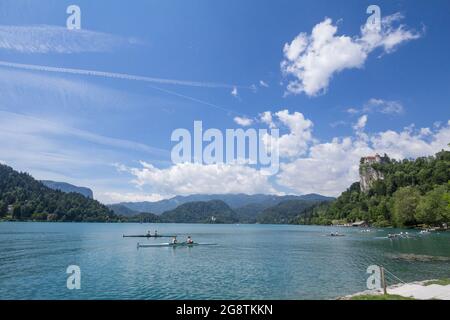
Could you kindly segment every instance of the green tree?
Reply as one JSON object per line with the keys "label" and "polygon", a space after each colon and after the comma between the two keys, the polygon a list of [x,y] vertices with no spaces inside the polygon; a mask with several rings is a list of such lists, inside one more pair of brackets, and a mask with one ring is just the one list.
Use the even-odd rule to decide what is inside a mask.
{"label": "green tree", "polygon": [[15,219],[20,219],[21,217],[21,206],[17,204],[13,207],[12,216]]}
{"label": "green tree", "polygon": [[409,186],[398,189],[394,194],[394,210],[393,214],[394,222],[396,226],[408,226],[416,224],[416,219],[415,219],[417,207],[421,198],[420,192],[414,187]]}
{"label": "green tree", "polygon": [[[64,218],[70,221],[79,221],[89,217],[90,221],[113,221],[118,219],[108,208],[97,201],[76,193],[65,193],[48,188],[40,182],[32,178],[29,174],[18,172],[7,166],[0,164],[0,201],[4,204],[9,205],[13,205],[13,215],[14,219],[26,219],[45,220],[49,214],[54,214],[49,218],[54,221],[56,216],[56,220]],[[0,216],[4,215],[3,208],[0,208]]]}
{"label": "green tree", "polygon": [[0,200],[0,217],[4,217],[7,214],[8,208],[7,204],[3,201]]}
{"label": "green tree", "polygon": [[449,222],[449,199],[447,186],[441,185],[436,187],[421,198],[421,200],[417,208],[416,215],[416,220],[421,223],[424,223],[430,225],[439,225],[445,222]]}

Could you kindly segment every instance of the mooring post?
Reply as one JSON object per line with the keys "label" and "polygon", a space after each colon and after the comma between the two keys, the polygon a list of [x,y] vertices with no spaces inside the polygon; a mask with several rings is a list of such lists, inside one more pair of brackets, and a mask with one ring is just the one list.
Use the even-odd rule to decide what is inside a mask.
{"label": "mooring post", "polygon": [[383,289],[384,295],[387,295],[387,287],[386,283],[385,272],[384,267],[381,267],[381,282]]}

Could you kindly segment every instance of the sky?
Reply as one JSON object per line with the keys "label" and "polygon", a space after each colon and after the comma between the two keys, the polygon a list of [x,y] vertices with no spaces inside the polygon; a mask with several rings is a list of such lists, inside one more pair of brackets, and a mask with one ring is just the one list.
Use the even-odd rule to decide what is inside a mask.
{"label": "sky", "polygon": [[[447,0],[423,1],[282,1],[230,0],[160,1],[0,0],[0,162],[29,173],[38,179],[62,181],[93,189],[96,199],[108,204],[124,201],[155,201],[174,196],[203,193],[292,194],[318,193],[336,197],[358,179],[359,158],[383,152],[396,159],[411,158],[430,155],[450,147],[450,43],[450,4]],[[193,131],[194,121],[202,121],[204,129],[280,129],[280,137],[271,136],[279,144],[280,168],[275,174],[267,175],[261,166],[238,162],[216,163],[174,163],[171,158],[173,131],[181,127]],[[81,11],[81,30],[67,30],[68,5],[77,5]],[[381,9],[378,28],[371,28],[367,8],[375,3]]]}

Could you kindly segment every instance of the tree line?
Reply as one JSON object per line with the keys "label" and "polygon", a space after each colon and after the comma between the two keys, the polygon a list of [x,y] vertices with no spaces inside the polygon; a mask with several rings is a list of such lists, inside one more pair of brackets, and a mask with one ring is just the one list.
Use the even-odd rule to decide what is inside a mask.
{"label": "tree line", "polygon": [[319,204],[301,213],[297,218],[297,223],[308,224],[325,224],[351,222],[364,220],[376,226],[387,226],[408,227],[420,225],[437,226],[450,223],[450,152],[443,150],[434,156],[424,157],[399,161],[391,159],[383,163],[372,164],[373,169],[383,173],[384,179],[376,180],[368,192],[362,192],[359,182],[354,183],[333,202]]}
{"label": "tree line", "polygon": [[107,207],[95,200],[87,198],[80,194],[76,193],[66,193],[48,188],[28,174],[18,172],[5,165],[0,165],[0,218],[7,217],[14,220],[58,221],[112,222],[120,219]]}

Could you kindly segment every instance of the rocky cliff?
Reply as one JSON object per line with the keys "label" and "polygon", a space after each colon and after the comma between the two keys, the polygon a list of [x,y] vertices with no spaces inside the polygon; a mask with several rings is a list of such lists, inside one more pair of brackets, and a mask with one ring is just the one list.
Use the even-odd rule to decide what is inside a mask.
{"label": "rocky cliff", "polygon": [[360,174],[360,187],[362,192],[368,192],[373,185],[375,181],[384,179],[383,173],[379,171],[374,168],[374,164],[379,164],[384,163],[389,161],[389,157],[387,155],[381,156],[377,154],[374,156],[370,156],[362,158],[361,160],[359,172]]}

